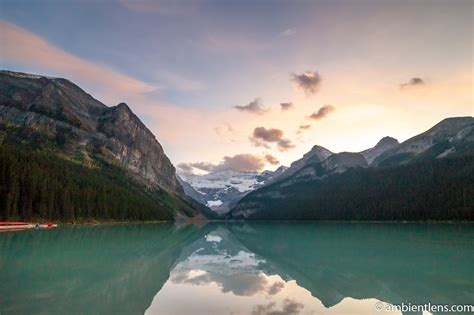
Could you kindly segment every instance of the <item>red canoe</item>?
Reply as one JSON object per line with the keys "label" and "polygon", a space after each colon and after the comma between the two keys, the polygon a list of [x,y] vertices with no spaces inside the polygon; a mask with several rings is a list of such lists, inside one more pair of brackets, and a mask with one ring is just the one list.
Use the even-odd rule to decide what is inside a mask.
{"label": "red canoe", "polygon": [[19,230],[33,228],[35,227],[35,225],[31,223],[25,222],[0,222],[0,231],[5,230]]}
{"label": "red canoe", "polygon": [[57,227],[57,224],[49,223],[39,224],[24,222],[0,222],[0,231],[5,231],[20,230],[34,228],[52,228]]}

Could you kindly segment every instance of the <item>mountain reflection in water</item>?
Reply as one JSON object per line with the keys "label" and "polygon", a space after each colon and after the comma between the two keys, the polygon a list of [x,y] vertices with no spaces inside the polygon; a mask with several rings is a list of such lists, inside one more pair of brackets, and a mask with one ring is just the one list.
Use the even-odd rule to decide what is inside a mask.
{"label": "mountain reflection in water", "polygon": [[467,224],[399,224],[339,223],[210,223],[200,227],[192,225],[178,227],[172,224],[138,224],[68,227],[45,231],[30,231],[0,234],[0,314],[54,313],[154,314],[378,314],[374,308],[375,302],[425,304],[466,304],[474,301],[474,228]]}

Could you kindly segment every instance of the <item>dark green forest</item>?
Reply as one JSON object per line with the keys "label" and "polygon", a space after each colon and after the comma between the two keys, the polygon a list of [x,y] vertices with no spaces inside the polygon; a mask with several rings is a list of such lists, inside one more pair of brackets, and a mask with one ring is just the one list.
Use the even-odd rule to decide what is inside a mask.
{"label": "dark green forest", "polygon": [[362,169],[364,168],[350,169],[341,174],[331,176],[322,180],[306,180],[286,185],[274,184],[250,193],[239,202],[236,210],[259,209],[247,219],[266,220],[422,220],[474,220],[474,156],[462,156],[461,157],[422,161],[401,166]]}
{"label": "dark green forest", "polygon": [[121,168],[105,163],[98,162],[89,164],[60,157],[53,153],[31,150],[23,148],[19,149],[11,145],[0,145],[0,220],[24,220],[77,222],[98,220],[104,221],[157,220],[173,220],[175,211],[179,210],[191,217],[194,211],[190,205],[185,202],[161,189],[147,187],[134,179]]}

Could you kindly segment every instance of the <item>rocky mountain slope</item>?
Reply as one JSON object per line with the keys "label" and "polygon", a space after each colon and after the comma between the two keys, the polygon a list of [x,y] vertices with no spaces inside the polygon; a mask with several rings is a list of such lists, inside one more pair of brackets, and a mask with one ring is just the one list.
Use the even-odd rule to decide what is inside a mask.
{"label": "rocky mountain slope", "polygon": [[427,131],[407,140],[400,144],[393,147],[374,159],[373,163],[375,166],[382,165],[397,165],[409,162],[415,159],[440,158],[448,156],[454,153],[460,153],[473,150],[472,145],[474,141],[474,117],[455,117],[449,118],[443,120]]}
{"label": "rocky mountain slope", "polygon": [[372,148],[360,152],[365,158],[366,159],[368,164],[371,165],[376,158],[383,154],[387,151],[399,145],[399,144],[398,140],[391,137],[384,137]]}
{"label": "rocky mountain slope", "polygon": [[309,164],[321,162],[323,161],[333,154],[332,152],[325,148],[321,146],[316,145],[300,159],[292,163],[289,168],[288,168],[276,176],[266,182],[267,185],[272,183],[276,181],[279,181],[292,176],[293,175]]}
{"label": "rocky mountain slope", "polygon": [[302,163],[299,159],[298,168],[291,175],[278,177],[268,184],[248,194],[226,215],[233,219],[327,219],[350,220],[371,219],[376,220],[463,219],[474,219],[474,199],[468,196],[474,195],[473,165],[474,149],[474,117],[459,117],[445,119],[431,129],[400,144],[393,138],[384,138],[373,148],[357,153],[346,152],[328,155],[326,159],[308,159]]}
{"label": "rocky mountain slope", "polygon": [[89,167],[106,163],[123,169],[138,182],[148,189],[165,193],[184,202],[183,207],[191,207],[186,199],[182,187],[177,180],[174,167],[164,152],[163,148],[152,133],[131,110],[127,104],[121,103],[116,106],[108,107],[91,96],[73,83],[65,79],[40,76],[8,71],[0,71],[0,121],[1,139],[4,145],[18,145],[29,150],[38,150],[50,153]]}
{"label": "rocky mountain slope", "polygon": [[112,107],[108,107],[95,99],[70,81],[58,78],[50,78],[7,71],[0,71],[0,124],[5,127],[21,129],[23,133],[41,135],[45,143],[49,139],[62,145],[61,151],[69,155],[76,155],[88,159],[93,156],[122,166],[153,185],[158,185],[169,192],[181,193],[182,189],[175,176],[175,169],[164,152],[162,147],[151,132],[138,118],[124,102]]}

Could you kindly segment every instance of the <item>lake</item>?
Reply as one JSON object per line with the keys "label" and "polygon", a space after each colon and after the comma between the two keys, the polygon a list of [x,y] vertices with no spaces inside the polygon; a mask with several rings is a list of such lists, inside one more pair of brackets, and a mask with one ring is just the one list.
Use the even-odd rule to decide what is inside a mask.
{"label": "lake", "polygon": [[469,224],[311,223],[216,223],[179,226],[171,223],[156,224],[124,224],[89,226],[67,226],[49,230],[34,230],[0,233],[0,314],[201,314],[401,314],[397,311],[378,311],[375,305],[424,304],[473,304],[474,298],[474,226]]}

